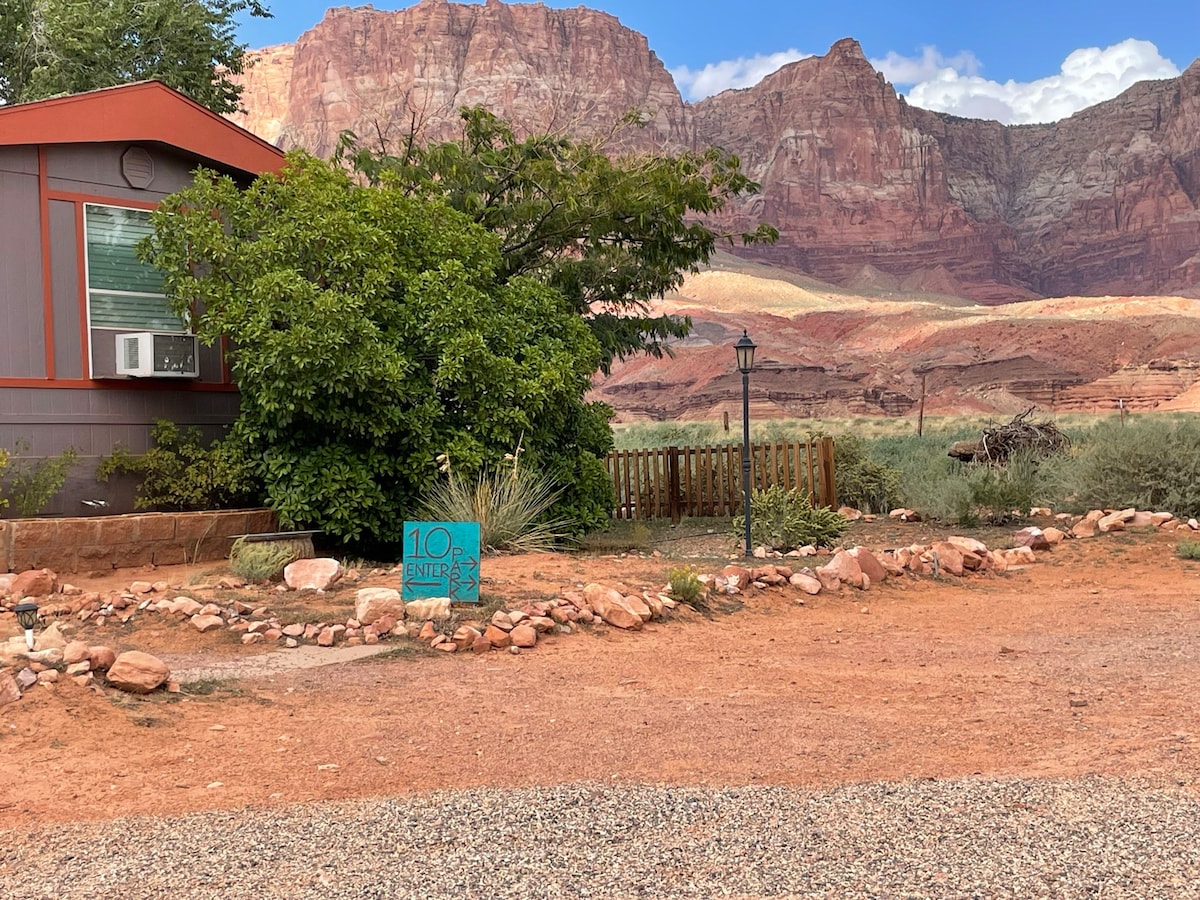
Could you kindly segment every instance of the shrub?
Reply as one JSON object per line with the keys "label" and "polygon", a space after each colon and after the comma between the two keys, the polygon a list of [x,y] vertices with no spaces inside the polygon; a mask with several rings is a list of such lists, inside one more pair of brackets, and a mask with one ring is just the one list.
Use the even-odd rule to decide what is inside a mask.
{"label": "shrub", "polygon": [[1072,499],[1074,508],[1081,509],[1115,507],[1170,511],[1183,518],[1200,514],[1200,420],[1132,419],[1127,426],[1106,422],[1092,428],[1078,444],[1075,454],[1063,473],[1063,494]]}
{"label": "shrub", "polygon": [[230,569],[237,576],[250,582],[263,582],[280,578],[285,567],[292,562],[306,555],[306,549],[311,549],[311,545],[304,547],[300,541],[249,541],[242,537],[235,541],[230,552]]}
{"label": "shrub", "polygon": [[1029,452],[1019,452],[1009,457],[1004,466],[973,465],[967,476],[967,495],[958,512],[958,521],[963,524],[972,524],[982,521],[988,524],[1001,525],[1021,516],[1039,499],[1039,464],[1037,458]]}
{"label": "shrub", "polygon": [[[71,469],[75,464],[79,453],[73,448],[68,448],[56,457],[33,460],[14,458],[5,450],[0,465],[0,476],[8,469],[7,483],[5,489],[6,498],[0,502],[0,506],[7,506],[10,499],[18,514],[24,517],[37,516],[46,505],[62,488]],[[30,447],[26,442],[20,441],[17,446],[17,454],[26,453]]]}
{"label": "shrub", "polygon": [[[806,494],[777,485],[764,490],[753,491],[751,498],[751,541],[756,546],[765,546],[774,550],[787,551],[803,545],[829,546],[845,532],[849,524],[843,516],[833,510],[814,507]],[[744,518],[739,516],[733,522],[735,535],[744,535]]]}
{"label": "shrub", "polygon": [[136,456],[123,448],[115,448],[112,455],[102,460],[97,470],[97,480],[106,481],[115,473],[130,473],[142,476],[135,503],[137,508],[179,511],[234,508],[257,505],[262,501],[262,485],[240,442],[235,437],[227,437],[205,446],[199,428],[182,429],[174,423],[159,419],[150,431],[153,445],[143,456]]}
{"label": "shrub", "polygon": [[886,513],[899,505],[901,474],[899,470],[874,458],[867,443],[857,436],[846,434],[835,438],[835,471],[838,497],[841,503],[855,507],[865,512]]}
{"label": "shrub", "polygon": [[1178,543],[1176,552],[1178,557],[1185,560],[1200,560],[1200,542],[1183,540]]}
{"label": "shrub", "polygon": [[669,587],[673,598],[685,603],[694,604],[700,600],[707,592],[707,585],[701,581],[694,569],[690,567],[678,567],[670,570],[668,578]]}
{"label": "shrub", "polygon": [[420,514],[432,521],[478,522],[480,526],[480,542],[482,552],[548,552],[564,539],[567,525],[562,519],[546,519],[547,512],[558,500],[559,492],[547,476],[514,466],[510,469],[481,474],[476,482],[466,482],[449,473],[448,479],[437,483],[424,500]]}

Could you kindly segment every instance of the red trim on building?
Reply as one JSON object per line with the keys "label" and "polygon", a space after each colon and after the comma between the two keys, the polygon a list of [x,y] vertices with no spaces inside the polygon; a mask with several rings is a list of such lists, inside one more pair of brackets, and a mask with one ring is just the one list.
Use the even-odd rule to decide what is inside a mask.
{"label": "red trim on building", "polygon": [[125,198],[121,198],[49,189],[49,200],[65,201],[79,204],[86,203],[101,205],[118,206],[137,209],[156,210],[160,202]]}
{"label": "red trim on building", "polygon": [[55,361],[51,245],[51,238],[49,218],[49,207],[48,172],[45,146],[38,145],[37,149],[40,237],[42,264],[44,348],[45,357],[44,366],[46,377],[52,380],[55,376]]}
{"label": "red trim on building", "polygon": [[52,99],[0,108],[0,146],[43,144],[120,143],[138,142],[163,144],[220,165],[253,174],[279,171],[286,161],[282,151],[160,82],[147,81]]}

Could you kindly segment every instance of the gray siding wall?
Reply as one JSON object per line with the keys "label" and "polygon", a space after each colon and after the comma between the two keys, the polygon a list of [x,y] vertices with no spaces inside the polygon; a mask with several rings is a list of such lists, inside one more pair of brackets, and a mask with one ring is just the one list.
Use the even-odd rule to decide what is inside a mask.
{"label": "gray siding wall", "polygon": [[81,328],[79,310],[80,296],[79,271],[76,252],[77,220],[75,204],[61,201],[51,201],[49,205],[51,252],[51,280],[54,317],[55,378],[82,378],[88,376],[83,367],[81,348]]}
{"label": "gray siding wall", "polygon": [[[21,444],[23,455],[33,458],[55,457],[68,447],[76,449],[80,457],[65,487],[45,511],[52,514],[81,515],[95,510],[80,503],[85,499],[100,499],[110,504],[104,512],[127,512],[132,509],[133,481],[125,479],[103,484],[94,479],[98,461],[118,445],[138,454],[150,448],[150,428],[157,419],[168,419],[182,426],[198,426],[210,440],[222,434],[238,413],[237,393],[160,390],[119,390],[0,388],[0,446],[11,450]],[[1,516],[14,517],[15,509],[0,510]]]}
{"label": "gray siding wall", "polygon": [[36,148],[0,148],[0,336],[0,377],[46,377],[42,266],[40,238],[41,229]]}
{"label": "gray siding wall", "polygon": [[153,145],[137,145],[148,151],[154,162],[154,179],[147,189],[137,189],[129,186],[121,173],[121,157],[130,144],[79,144],[47,147],[48,182],[51,190],[104,196],[113,198],[153,202],[190,184],[192,171],[197,163],[161,147]]}

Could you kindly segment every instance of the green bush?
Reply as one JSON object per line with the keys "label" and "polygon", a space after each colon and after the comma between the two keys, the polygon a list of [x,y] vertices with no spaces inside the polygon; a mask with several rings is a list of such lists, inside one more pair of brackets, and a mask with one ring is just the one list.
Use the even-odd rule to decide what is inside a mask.
{"label": "green bush", "polygon": [[1180,559],[1189,560],[1200,560],[1200,542],[1181,540],[1177,546],[1177,555]]}
{"label": "green bush", "polygon": [[469,482],[455,477],[452,472],[446,480],[436,483],[423,502],[420,515],[432,521],[478,522],[480,526],[480,542],[482,552],[549,552],[566,537],[567,523],[560,519],[547,518],[548,512],[558,500],[559,492],[547,476],[514,466],[509,469],[480,474],[477,481]]}
{"label": "green bush", "polygon": [[1200,421],[1193,419],[1134,418],[1125,426],[1111,422],[1100,423],[1079,439],[1069,464],[1063,467],[1061,492],[1074,509],[1133,507],[1146,510],[1166,510],[1184,518],[1200,515]]}
{"label": "green bush", "polygon": [[835,475],[839,502],[870,513],[886,513],[900,504],[901,472],[896,468],[879,461],[871,453],[869,444],[855,435],[844,434],[835,438]]}
{"label": "green bush", "polygon": [[1039,480],[1039,462],[1032,454],[1023,453],[1011,456],[1004,466],[970,465],[966,477],[968,491],[964,502],[959,506],[957,519],[962,524],[976,524],[980,522],[992,525],[1002,525],[1026,515],[1029,508],[1035,505],[1041,496]]}
{"label": "green bush", "polygon": [[21,440],[17,445],[15,458],[6,451],[1,451],[0,476],[4,475],[7,468],[7,477],[4,490],[5,498],[0,501],[0,507],[7,506],[10,500],[21,517],[35,517],[62,488],[71,469],[77,461],[78,453],[74,448],[68,448],[56,457],[32,460],[22,459],[18,455],[28,451],[29,444]]}
{"label": "green bush", "polygon": [[[834,510],[814,507],[806,494],[777,485],[764,490],[755,490],[751,496],[751,538],[754,546],[765,546],[773,550],[788,551],[804,545],[829,546],[844,534],[850,523]],[[733,520],[734,533],[740,536],[744,534],[744,518],[739,516]]]}
{"label": "green bush", "polygon": [[258,505],[262,499],[262,485],[240,442],[231,436],[205,446],[199,428],[180,429],[175,423],[160,419],[151,430],[153,445],[143,456],[136,456],[123,448],[115,448],[112,455],[102,460],[97,470],[97,480],[106,481],[115,473],[130,473],[142,476],[135,503],[137,508],[176,511],[235,508]]}
{"label": "green bush", "polygon": [[695,570],[690,567],[679,567],[669,570],[668,583],[672,597],[679,601],[691,604],[697,603],[707,592],[707,585],[701,581]]}

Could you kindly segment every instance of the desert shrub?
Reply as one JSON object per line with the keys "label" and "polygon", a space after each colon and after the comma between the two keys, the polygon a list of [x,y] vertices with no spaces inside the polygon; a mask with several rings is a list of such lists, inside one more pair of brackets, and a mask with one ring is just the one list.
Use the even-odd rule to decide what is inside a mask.
{"label": "desert shrub", "polygon": [[[946,454],[947,447],[960,433],[956,431],[924,435],[884,436],[867,442],[872,458],[897,472],[897,505],[917,509],[925,518],[944,521],[957,518],[961,511],[970,506],[970,492],[966,467]],[[841,472],[837,471],[840,490]]]}
{"label": "desert shrub", "polygon": [[515,466],[482,474],[474,481],[460,479],[450,472],[445,480],[437,482],[424,499],[420,515],[431,521],[479,522],[480,542],[482,552],[545,552],[551,550],[565,538],[568,524],[561,519],[548,518],[548,513],[558,500],[559,492],[548,476]]}
{"label": "desert shrub", "polygon": [[866,512],[885,513],[899,505],[901,474],[898,469],[875,458],[871,452],[871,444],[854,435],[844,434],[835,438],[835,473],[839,502]]}
{"label": "desert shrub", "polygon": [[[765,546],[774,550],[787,551],[804,545],[829,546],[845,532],[849,524],[845,518],[835,511],[825,508],[814,507],[806,494],[777,485],[764,490],[755,490],[751,496],[751,539],[754,546]],[[733,520],[734,533],[740,536],[744,533],[744,518],[740,516]]]}
{"label": "desert shrub", "polygon": [[957,519],[962,524],[975,524],[979,522],[994,525],[1001,525],[1023,516],[1041,497],[1039,479],[1039,463],[1037,458],[1029,452],[1019,452],[1009,457],[1004,466],[972,465],[966,475],[967,493],[964,501],[959,504]]}
{"label": "desert shrub", "polygon": [[1072,508],[1080,510],[1111,507],[1170,511],[1184,517],[1200,515],[1200,422],[1194,418],[1180,420],[1135,418],[1125,426],[1110,422],[1098,424],[1077,440],[1074,454],[1062,473],[1062,493]]}
{"label": "desert shrub", "polygon": [[243,537],[237,539],[232,546],[229,559],[231,571],[237,576],[250,582],[263,582],[281,578],[284,568],[290,563],[307,555],[306,550],[301,541],[249,541]]}
{"label": "desert shrub", "polygon": [[46,505],[62,488],[71,469],[77,461],[78,453],[74,448],[68,448],[57,456],[40,459],[24,459],[19,455],[28,451],[29,445],[21,440],[17,445],[15,456],[3,451],[3,458],[0,462],[0,476],[5,476],[4,499],[0,501],[0,506],[7,506],[10,501],[19,515],[25,517],[37,516]]}
{"label": "desert shrub", "polygon": [[1200,542],[1183,540],[1178,543],[1176,550],[1178,558],[1186,560],[1200,560]]}
{"label": "desert shrub", "polygon": [[668,578],[669,587],[673,598],[682,602],[693,604],[700,600],[707,592],[707,585],[701,581],[695,570],[690,567],[678,567],[670,570]]}
{"label": "desert shrub", "polygon": [[151,430],[153,445],[144,455],[136,456],[123,448],[115,448],[112,455],[102,460],[97,470],[97,480],[106,481],[115,473],[131,473],[142,477],[135,502],[136,508],[178,511],[233,508],[258,505],[262,498],[262,485],[240,442],[230,438],[214,441],[206,447],[199,428],[181,428],[170,421],[158,420]]}

